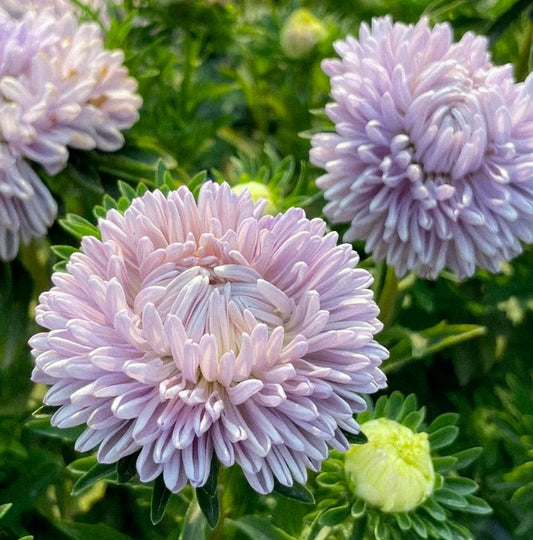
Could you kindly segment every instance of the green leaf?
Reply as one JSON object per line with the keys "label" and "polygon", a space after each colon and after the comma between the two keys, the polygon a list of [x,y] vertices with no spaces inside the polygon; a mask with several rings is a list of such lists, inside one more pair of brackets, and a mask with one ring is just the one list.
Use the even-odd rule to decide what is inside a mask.
{"label": "green leaf", "polygon": [[479,497],[472,495],[467,495],[466,498],[468,504],[462,511],[473,514],[484,515],[492,513],[492,509],[488,503],[484,500]]}
{"label": "green leaf", "polygon": [[383,368],[386,373],[390,373],[400,369],[412,361],[420,359],[470,339],[478,337],[486,333],[485,327],[471,324],[459,324],[451,325],[443,321],[435,326],[418,332],[404,329],[406,336],[399,340],[396,344],[389,346],[390,356]]}
{"label": "green leaf", "polygon": [[455,426],[447,426],[439,429],[433,432],[428,434],[428,438],[430,443],[431,451],[436,450],[447,446],[453,443],[457,437],[459,433],[459,428]]}
{"label": "green leaf", "polygon": [[0,521],[4,516],[9,510],[13,505],[12,503],[7,503],[0,505]]}
{"label": "green leaf", "polygon": [[445,474],[450,471],[456,468],[457,458],[453,456],[440,456],[433,458],[433,463],[435,471],[441,474]]}
{"label": "green leaf", "polygon": [[466,498],[451,489],[445,488],[438,488],[434,493],[434,497],[436,501],[442,505],[455,509],[460,510],[465,509],[468,504]]}
{"label": "green leaf", "polygon": [[477,491],[478,487],[477,483],[473,479],[457,476],[450,476],[445,479],[445,487],[452,489],[456,492],[462,495],[469,495]]}
{"label": "green leaf", "polygon": [[305,504],[315,504],[315,499],[311,491],[305,486],[301,484],[295,482],[292,487],[286,486],[282,484],[275,480],[274,485],[274,491],[288,498],[301,502]]}
{"label": "green leaf", "polygon": [[198,504],[197,500],[193,498],[190,503],[185,514],[184,521],[181,533],[180,540],[203,540],[206,538],[208,529],[206,520]]}
{"label": "green leaf", "polygon": [[66,218],[58,220],[60,224],[67,232],[80,239],[86,236],[93,236],[97,238],[101,238],[100,232],[97,227],[84,218],[73,214],[67,214]]}
{"label": "green leaf", "polygon": [[392,420],[396,420],[401,410],[403,402],[403,395],[398,391],[393,391],[389,397],[386,405],[384,409],[384,416]]}
{"label": "green leaf", "polygon": [[483,452],[483,447],[474,447],[455,453],[453,456],[457,458],[457,462],[455,466],[456,469],[460,469],[464,468],[468,466],[476,460]]}
{"label": "green leaf", "polygon": [[398,412],[397,417],[397,421],[405,425],[402,421],[411,414],[417,412],[417,398],[415,394],[410,394],[403,400],[401,408]]}
{"label": "green leaf", "polygon": [[456,413],[445,413],[440,415],[429,425],[425,431],[429,434],[443,427],[450,425],[456,425],[460,416]]}
{"label": "green leaf", "polygon": [[429,497],[420,507],[427,512],[432,518],[438,521],[442,521],[446,519],[446,512],[442,507],[433,497]]}
{"label": "green leaf", "polygon": [[79,250],[74,247],[66,245],[59,245],[55,246],[51,246],[51,249],[54,254],[61,259],[66,260],[70,259],[71,255],[77,252]]}
{"label": "green leaf", "polygon": [[368,442],[368,438],[366,436],[363,431],[358,432],[360,433],[354,434],[343,430],[343,433],[350,444],[364,444]]}
{"label": "green leaf", "polygon": [[228,519],[224,520],[226,525],[235,527],[248,536],[251,540],[295,540],[292,536],[275,526],[269,521],[266,518],[254,515],[245,515],[235,520]]}
{"label": "green leaf", "polygon": [[120,483],[127,483],[134,477],[137,472],[136,463],[139,453],[140,452],[136,452],[125,457],[120,459],[117,463],[116,467],[117,475],[117,481]]}
{"label": "green leaf", "polygon": [[103,524],[93,524],[61,521],[61,522],[55,524],[60,531],[69,538],[73,540],[132,540],[132,538],[115,530]]}
{"label": "green leaf", "polygon": [[406,417],[401,421],[401,424],[411,429],[412,431],[417,432],[423,423],[425,418],[426,410],[424,406],[419,410],[408,413]]}
{"label": "green leaf", "polygon": [[85,428],[82,426],[70,428],[59,428],[50,425],[50,418],[32,418],[25,423],[25,428],[36,434],[47,437],[59,439],[71,443],[75,441],[81,434]]}
{"label": "green leaf", "polygon": [[218,459],[214,455],[211,462],[210,472],[207,480],[204,486],[196,488],[196,496],[200,507],[210,527],[214,529],[218,523],[219,517],[219,503],[217,494],[218,474]]}
{"label": "green leaf", "polygon": [[105,464],[97,463],[78,479],[74,485],[71,492],[72,496],[76,496],[93,485],[98,481],[116,476],[116,464]]}
{"label": "green leaf", "polygon": [[163,519],[168,501],[171,494],[170,490],[165,486],[163,475],[160,475],[154,480],[151,501],[150,519],[153,525],[158,524]]}
{"label": "green leaf", "polygon": [[345,505],[334,507],[327,510],[320,515],[319,520],[319,524],[323,526],[334,526],[339,524],[343,522],[350,514],[351,509],[351,505],[345,503]]}

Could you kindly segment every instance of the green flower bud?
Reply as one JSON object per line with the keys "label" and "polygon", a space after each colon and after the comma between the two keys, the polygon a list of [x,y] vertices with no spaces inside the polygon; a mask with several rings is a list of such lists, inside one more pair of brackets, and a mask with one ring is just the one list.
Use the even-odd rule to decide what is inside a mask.
{"label": "green flower bud", "polygon": [[427,433],[416,433],[395,421],[385,418],[365,422],[362,429],[369,440],[366,444],[352,446],[345,456],[345,471],[349,485],[354,491],[356,496],[379,508],[382,512],[408,512],[424,502],[433,492],[435,476]]}
{"label": "green flower bud", "polygon": [[281,31],[281,47],[286,56],[293,59],[299,59],[308,55],[316,44],[323,40],[327,34],[325,27],[309,10],[303,8],[295,11],[288,17]]}
{"label": "green flower bud", "polygon": [[242,193],[245,189],[249,191],[253,201],[256,202],[260,199],[266,199],[265,214],[277,214],[278,212],[277,206],[275,202],[275,197],[267,185],[256,181],[251,181],[232,186],[233,191],[238,194]]}

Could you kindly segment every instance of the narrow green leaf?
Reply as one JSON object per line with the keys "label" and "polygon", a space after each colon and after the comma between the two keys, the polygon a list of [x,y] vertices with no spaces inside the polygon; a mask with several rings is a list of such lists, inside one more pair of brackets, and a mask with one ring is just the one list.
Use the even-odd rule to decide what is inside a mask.
{"label": "narrow green leaf", "polygon": [[320,515],[319,520],[320,525],[325,526],[334,526],[339,524],[343,522],[350,514],[351,509],[351,505],[345,503],[345,505],[334,507],[327,510]]}
{"label": "narrow green leaf", "polygon": [[396,420],[401,410],[403,402],[403,395],[398,391],[393,391],[388,398],[387,403],[384,409],[384,416],[392,420]]}
{"label": "narrow green leaf", "polygon": [[7,503],[0,505],[0,518],[1,520],[4,516],[9,510],[13,505],[12,503]]}
{"label": "narrow green leaf", "polygon": [[54,246],[51,246],[51,249],[54,254],[61,259],[66,260],[70,259],[71,255],[77,252],[79,250],[73,246],[63,245],[58,245]]}
{"label": "narrow green leaf", "polygon": [[[343,430],[343,433],[350,444],[364,444],[368,442],[368,438],[366,436],[363,431],[358,432],[360,433],[354,434]],[[364,427],[361,428],[364,429]]]}
{"label": "narrow green leaf", "polygon": [[428,435],[430,446],[432,450],[436,450],[447,446],[453,443],[457,437],[459,433],[459,428],[456,426],[447,426],[439,429],[429,434]]}
{"label": "narrow green leaf", "polygon": [[457,458],[456,469],[461,469],[466,467],[475,461],[483,452],[483,447],[474,447],[455,453],[453,456]]}
{"label": "narrow green leaf", "polygon": [[446,512],[442,507],[433,497],[429,497],[420,507],[427,512],[432,518],[438,521],[442,521],[446,519]]}
{"label": "narrow green leaf", "polygon": [[452,489],[456,492],[462,495],[468,495],[472,494],[477,491],[478,487],[477,483],[472,479],[458,476],[450,476],[445,479],[445,487]]}
{"label": "narrow green leaf", "polygon": [[203,487],[196,488],[196,496],[200,507],[210,527],[214,529],[218,523],[219,517],[219,503],[217,494],[218,474],[218,459],[214,455],[211,462],[210,473],[206,482]]}
{"label": "narrow green leaf", "polygon": [[484,515],[492,513],[492,509],[488,503],[484,500],[479,497],[472,495],[467,495],[466,498],[468,504],[462,511],[473,514]]}
{"label": "narrow green leaf", "polygon": [[132,540],[131,537],[121,533],[104,524],[93,524],[74,522],[61,521],[61,522],[54,524],[62,533],[72,540]]}
{"label": "narrow green leaf", "polygon": [[67,232],[80,239],[86,236],[93,236],[100,239],[100,232],[94,225],[84,218],[73,214],[67,214],[66,218],[58,220],[60,224]]}
{"label": "narrow green leaf", "polygon": [[63,440],[63,441],[72,443],[77,439],[84,430],[84,426],[69,428],[59,428],[50,425],[50,418],[32,418],[25,423],[24,427],[34,433],[43,436]]}
{"label": "narrow green leaf", "polygon": [[245,534],[252,540],[296,540],[292,536],[286,533],[277,527],[276,527],[269,521],[266,518],[255,515],[245,515],[235,520],[226,519],[224,523],[228,526],[232,526],[238,529]]}
{"label": "narrow green leaf", "polygon": [[126,483],[130,481],[135,475],[137,473],[136,464],[139,452],[137,452],[120,459],[117,463],[116,469],[117,471],[117,481],[120,483]]}
{"label": "narrow green leaf", "polygon": [[434,420],[430,424],[425,431],[429,434],[438,430],[443,427],[450,425],[456,425],[459,419],[459,415],[456,413],[445,413],[440,415]]}
{"label": "narrow green leaf", "polygon": [[315,499],[311,491],[305,486],[301,484],[295,482],[292,487],[286,486],[282,484],[275,480],[274,487],[274,491],[286,497],[291,499],[296,500],[305,504],[315,504]]}
{"label": "narrow green leaf", "polygon": [[71,494],[72,496],[76,496],[93,485],[98,481],[116,476],[116,464],[104,464],[98,463],[77,480],[72,489]]}
{"label": "narrow green leaf", "polygon": [[208,529],[206,520],[200,508],[196,499],[192,498],[185,514],[184,521],[181,533],[180,540],[206,540]]}
{"label": "narrow green leaf", "polygon": [[403,401],[400,409],[397,415],[397,421],[403,424],[403,420],[409,415],[417,411],[417,398],[415,394],[409,394]]}
{"label": "narrow green leaf", "polygon": [[424,406],[419,410],[408,413],[406,417],[400,422],[405,426],[416,432],[417,432],[423,423],[424,422],[426,410]]}
{"label": "narrow green leaf", "polygon": [[441,456],[433,458],[433,463],[435,471],[441,474],[445,474],[456,468],[457,458],[453,456]]}
{"label": "narrow green leaf", "polygon": [[163,519],[168,501],[171,494],[170,490],[165,486],[163,475],[160,475],[154,480],[153,485],[151,501],[151,505],[150,518],[153,525],[158,524]]}
{"label": "narrow green leaf", "polygon": [[437,502],[444,506],[459,510],[465,509],[468,504],[466,498],[451,489],[445,488],[440,488],[435,491],[433,496]]}

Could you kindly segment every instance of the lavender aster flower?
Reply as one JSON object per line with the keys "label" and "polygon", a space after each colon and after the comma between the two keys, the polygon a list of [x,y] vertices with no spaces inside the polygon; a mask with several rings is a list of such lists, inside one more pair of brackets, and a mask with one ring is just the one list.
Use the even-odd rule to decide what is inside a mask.
{"label": "lavender aster flower", "polygon": [[20,238],[25,243],[29,242],[31,238],[42,236],[46,233],[47,229],[54,221],[57,209],[55,201],[36,173],[24,160],[15,158],[9,151],[6,146],[0,144],[0,259],[5,261],[14,259],[18,251]]}
{"label": "lavender aster flower", "polygon": [[112,151],[119,149],[125,143],[121,130],[127,129],[137,120],[141,99],[135,92],[137,85],[123,65],[123,52],[104,50],[101,32],[97,25],[87,23],[79,26],[70,10],[58,18],[49,8],[41,11],[29,10],[17,21],[0,7],[0,195],[3,208],[0,218],[0,259],[13,259],[18,246],[17,231],[25,243],[32,237],[43,235],[55,216],[55,205],[45,187],[24,160],[30,160],[43,166],[48,173],[55,174],[65,167],[68,159],[68,147]]}
{"label": "lavender aster flower", "polygon": [[326,112],[336,125],[336,133],[318,133],[312,140],[311,161],[327,171],[316,181],[328,201],[324,214],[335,223],[352,222],[344,240],[364,239],[375,260],[386,260],[400,276],[413,268],[420,276],[435,278],[445,266],[461,277],[473,275],[476,265],[497,273],[502,259],[509,260],[523,250],[520,241],[530,243],[533,239],[533,75],[523,83],[515,83],[511,65],[493,66],[485,38],[467,32],[458,43],[453,43],[451,26],[439,23],[432,29],[424,18],[416,26],[397,23],[386,17],[372,20],[371,27],[362,24],[358,40],[352,37],[336,43],[336,50],[341,58],[323,61],[323,69],[331,78],[331,92],[335,102],[327,106]]}
{"label": "lavender aster flower", "polygon": [[36,363],[32,380],[51,386],[43,401],[59,408],[52,418],[53,425],[63,428],[85,424],[87,428],[77,440],[76,449],[83,452],[98,446],[97,460],[109,464],[138,451],[136,463],[141,481],[149,482],[162,474],[167,488],[176,493],[188,483],[196,487],[206,484],[213,454],[225,465],[239,464],[250,484],[261,494],[272,491],[275,477],[283,485],[306,481],[306,467],[316,471],[328,454],[328,445],[345,451],[349,445],[343,432],[359,432],[352,413],[365,409],[365,402],[357,393],[371,393],[386,384],[379,366],[388,353],[372,337],[382,327],[369,285],[373,279],[366,270],[355,268],[359,257],[347,244],[336,246],[337,233],[325,234],[325,223],[319,219],[308,220],[301,209],[292,208],[283,214],[262,216],[263,202],[254,203],[247,191],[237,195],[227,186],[208,182],[201,188],[197,203],[186,186],[165,196],[159,190],[135,199],[123,215],[113,209],[98,223],[102,238],[84,237],[80,252],[71,256],[65,273],[54,273],[52,290],[42,294],[35,314],[39,324],[48,329],[29,340]]}

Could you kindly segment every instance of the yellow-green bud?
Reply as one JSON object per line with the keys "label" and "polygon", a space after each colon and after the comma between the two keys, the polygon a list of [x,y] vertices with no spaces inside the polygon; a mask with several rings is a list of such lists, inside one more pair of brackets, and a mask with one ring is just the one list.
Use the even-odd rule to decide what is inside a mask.
{"label": "yellow-green bud", "polygon": [[326,30],[322,23],[307,9],[302,8],[293,12],[286,21],[282,29],[280,38],[282,51],[290,58],[295,59],[302,58],[309,54],[315,45],[324,39],[327,34]]}
{"label": "yellow-green bud", "polygon": [[275,203],[275,199],[271,191],[267,185],[256,181],[251,181],[233,186],[232,189],[235,193],[240,194],[245,190],[249,191],[253,201],[256,202],[260,199],[265,199],[266,203],[265,210],[264,209],[265,214],[276,214],[278,210]]}
{"label": "yellow-green bud", "polygon": [[433,492],[435,476],[427,433],[417,433],[395,421],[385,418],[365,422],[362,429],[368,439],[367,443],[360,445],[352,445],[345,457],[345,471],[349,485],[358,497],[377,507],[384,512],[407,512],[417,507]]}

